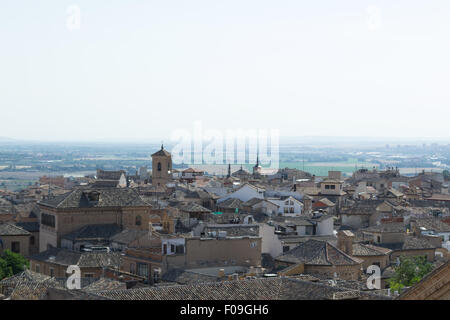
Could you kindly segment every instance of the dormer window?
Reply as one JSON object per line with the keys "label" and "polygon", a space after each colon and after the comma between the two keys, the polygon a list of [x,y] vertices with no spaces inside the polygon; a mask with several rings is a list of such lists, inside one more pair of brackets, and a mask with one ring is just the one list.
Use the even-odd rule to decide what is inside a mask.
{"label": "dormer window", "polygon": [[94,191],[87,193],[88,200],[91,202],[98,202],[99,200],[99,193],[95,191]]}

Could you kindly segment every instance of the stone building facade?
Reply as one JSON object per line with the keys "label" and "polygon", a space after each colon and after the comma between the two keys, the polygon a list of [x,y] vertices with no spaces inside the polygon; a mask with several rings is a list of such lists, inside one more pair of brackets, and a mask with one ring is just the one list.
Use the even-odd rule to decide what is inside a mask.
{"label": "stone building facade", "polygon": [[47,199],[39,202],[41,213],[40,240],[40,251],[44,251],[51,247],[61,247],[61,237],[82,227],[87,225],[100,224],[116,224],[123,228],[147,230],[151,210],[151,206],[143,200],[134,189],[126,188],[85,189],[79,188],[61,196]]}
{"label": "stone building facade", "polygon": [[15,253],[18,253],[26,257],[29,255],[29,250],[31,233],[20,227],[9,223],[4,224],[0,224],[0,254],[5,250],[9,250]]}

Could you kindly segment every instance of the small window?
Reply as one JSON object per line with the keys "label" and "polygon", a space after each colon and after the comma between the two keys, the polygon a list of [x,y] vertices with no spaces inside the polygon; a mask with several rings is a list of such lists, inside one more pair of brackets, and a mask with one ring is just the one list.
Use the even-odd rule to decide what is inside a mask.
{"label": "small window", "polygon": [[49,271],[50,269],[50,277],[54,277],[54,268],[50,268]]}
{"label": "small window", "polygon": [[176,253],[179,254],[184,254],[184,246],[182,245],[177,245],[176,248]]}
{"label": "small window", "polygon": [[290,250],[290,247],[288,246],[283,246],[283,252],[286,252]]}
{"label": "small window", "polygon": [[142,220],[140,215],[136,216],[135,220],[135,224],[138,226],[140,226],[142,222],[141,220]]}
{"label": "small window", "polygon": [[49,214],[43,213],[41,215],[41,224],[54,228],[55,226],[55,216]]}
{"label": "small window", "polygon": [[154,268],[153,275],[153,279],[155,283],[159,282],[160,278],[161,269],[157,268],[155,270]]}
{"label": "small window", "polygon": [[332,188],[330,189],[335,189],[337,187],[334,185],[329,186]]}
{"label": "small window", "polygon": [[34,246],[35,244],[35,238],[36,237],[32,236],[30,238],[30,246]]}
{"label": "small window", "polygon": [[149,265],[145,263],[137,263],[137,274],[146,278],[148,278],[149,272]]}
{"label": "small window", "polygon": [[330,189],[330,185],[325,185],[325,189]]}
{"label": "small window", "polygon": [[157,165],[157,170],[160,171],[161,171],[161,164],[159,161]]}
{"label": "small window", "polygon": [[132,263],[130,265],[130,273],[134,274],[135,272],[135,265],[136,264]]}
{"label": "small window", "polygon": [[35,266],[35,271],[36,273],[40,273],[40,266],[41,265],[37,264]]}
{"label": "small window", "polygon": [[20,253],[20,242],[17,242],[15,241],[11,243],[11,251],[15,253]]}
{"label": "small window", "polygon": [[92,273],[85,273],[84,276],[85,278],[89,278],[90,279],[94,278],[94,274]]}

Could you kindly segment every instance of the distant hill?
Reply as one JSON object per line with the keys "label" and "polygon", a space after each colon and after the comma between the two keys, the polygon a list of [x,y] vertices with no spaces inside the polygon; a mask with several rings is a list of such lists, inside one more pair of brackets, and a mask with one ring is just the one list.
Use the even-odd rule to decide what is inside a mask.
{"label": "distant hill", "polygon": [[12,138],[6,137],[1,137],[0,135],[0,142],[13,142],[18,140]]}

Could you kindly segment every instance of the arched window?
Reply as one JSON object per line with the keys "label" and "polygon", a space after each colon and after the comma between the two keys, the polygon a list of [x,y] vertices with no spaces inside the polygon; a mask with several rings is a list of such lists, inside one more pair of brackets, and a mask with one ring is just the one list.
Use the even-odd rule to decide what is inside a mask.
{"label": "arched window", "polygon": [[135,224],[138,226],[142,225],[141,224],[141,216],[137,215],[139,216],[136,216],[135,220]]}
{"label": "arched window", "polygon": [[157,170],[160,171],[161,171],[161,164],[159,161],[157,165]]}

